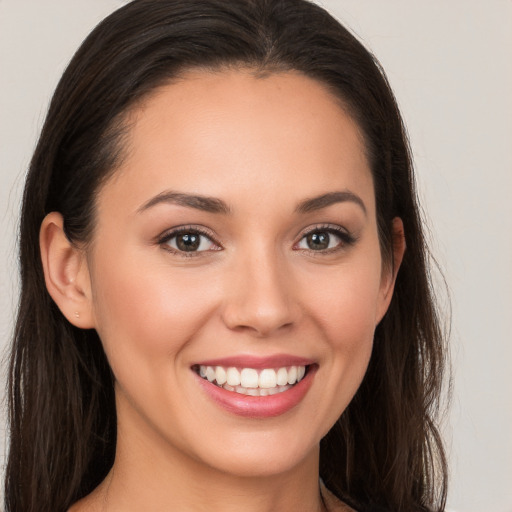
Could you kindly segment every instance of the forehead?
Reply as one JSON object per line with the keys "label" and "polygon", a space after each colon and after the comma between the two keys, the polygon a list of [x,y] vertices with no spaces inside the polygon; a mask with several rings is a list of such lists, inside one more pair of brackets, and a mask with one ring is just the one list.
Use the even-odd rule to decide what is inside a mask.
{"label": "forehead", "polygon": [[369,207],[373,208],[373,187],[361,132],[340,101],[320,83],[297,72],[277,73],[258,78],[248,71],[229,70],[214,72],[190,71],[178,80],[159,89],[135,109],[130,116],[126,156],[121,167],[100,193],[100,197],[116,192],[135,207],[154,195],[168,189],[223,198],[229,203],[251,204],[254,195],[283,202],[283,194],[291,201],[337,189],[348,188],[366,197]]}

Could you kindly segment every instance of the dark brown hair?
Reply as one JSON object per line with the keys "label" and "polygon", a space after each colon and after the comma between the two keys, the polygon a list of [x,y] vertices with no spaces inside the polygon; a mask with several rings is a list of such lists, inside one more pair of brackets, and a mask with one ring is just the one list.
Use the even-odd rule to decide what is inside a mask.
{"label": "dark brown hair", "polygon": [[91,491],[103,480],[113,463],[116,439],[116,422],[113,377],[96,331],[73,328],[55,305],[46,290],[38,244],[39,229],[46,214],[57,210],[63,215],[65,231],[71,242],[88,242],[94,234],[95,197],[101,184],[114,172],[123,153],[126,114],[155,89],[190,69],[249,68],[259,75],[295,69],[327,86],[347,107],[364,134],[375,190],[380,241],[385,261],[389,263],[392,252],[392,218],[403,218],[407,248],[389,310],[376,330],[374,348],[367,374],[353,401],[321,443],[320,474],[329,489],[358,508],[377,504],[393,512],[438,511],[444,510],[447,476],[444,452],[435,421],[444,367],[444,343],[433,299],[428,268],[428,256],[416,199],[408,141],[393,94],[376,59],[342,26],[319,6],[303,0],[135,0],[112,14],[96,27],[73,57],[56,90],[26,179],[20,230],[21,295],[10,364],[9,392],[10,448],[6,473],[5,496],[7,512],[60,512]]}

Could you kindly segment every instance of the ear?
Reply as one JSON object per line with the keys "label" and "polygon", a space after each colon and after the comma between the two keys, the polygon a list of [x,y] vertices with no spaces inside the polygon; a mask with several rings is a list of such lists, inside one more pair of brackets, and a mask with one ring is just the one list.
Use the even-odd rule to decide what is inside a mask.
{"label": "ear", "polygon": [[94,328],[94,321],[91,296],[91,287],[88,267],[84,251],[70,242],[64,232],[62,215],[57,212],[52,212],[45,217],[40,228],[40,251],[47,290],[54,301],[68,321],[75,326],[83,329]]}
{"label": "ear", "polygon": [[391,301],[397,276],[406,248],[406,244],[403,223],[401,218],[397,217],[392,220],[392,235],[393,239],[392,243],[393,247],[392,264],[387,264],[383,266],[380,289],[380,299],[377,315],[377,324],[381,321],[387,310]]}

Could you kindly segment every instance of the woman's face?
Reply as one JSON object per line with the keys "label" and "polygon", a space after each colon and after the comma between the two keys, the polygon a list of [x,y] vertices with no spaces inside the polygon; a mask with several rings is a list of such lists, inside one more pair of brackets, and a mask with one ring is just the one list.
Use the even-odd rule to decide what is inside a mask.
{"label": "woman's face", "polygon": [[322,85],[297,73],[274,74],[261,79],[243,71],[195,72],[153,94],[132,116],[126,154],[122,166],[98,193],[95,238],[87,256],[94,322],[115,376],[120,448],[157,459],[192,461],[221,471],[243,475],[266,475],[289,470],[308,460],[316,460],[318,444],[352,399],[365,373],[371,353],[374,329],[386,310],[392,291],[392,278],[382,263],[377,232],[373,183],[358,127]]}

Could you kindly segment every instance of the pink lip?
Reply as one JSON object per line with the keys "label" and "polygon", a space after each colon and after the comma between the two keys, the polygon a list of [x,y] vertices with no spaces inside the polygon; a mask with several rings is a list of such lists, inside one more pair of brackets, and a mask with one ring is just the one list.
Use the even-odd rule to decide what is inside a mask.
{"label": "pink lip", "polygon": [[208,366],[217,366],[260,369],[269,368],[276,368],[292,366],[305,366],[313,364],[315,362],[310,359],[284,354],[278,354],[272,356],[264,357],[248,355],[240,355],[198,362],[197,365]]}
{"label": "pink lip", "polygon": [[[230,413],[249,418],[268,418],[278,416],[287,412],[299,404],[305,396],[312,384],[318,366],[316,364],[309,367],[305,377],[299,382],[286,391],[273,395],[257,397],[245,395],[231,391],[226,390],[212,383],[196,374],[199,384],[207,395],[218,405]],[[247,359],[244,358],[243,365],[233,364],[239,362],[235,359],[230,361],[229,366],[236,366],[258,368],[247,364]],[[267,368],[294,365],[298,363],[288,364],[282,365],[278,364],[265,366]],[[227,360],[223,359],[221,364],[209,364],[214,362],[208,362],[208,365],[216,365],[225,366]]]}

